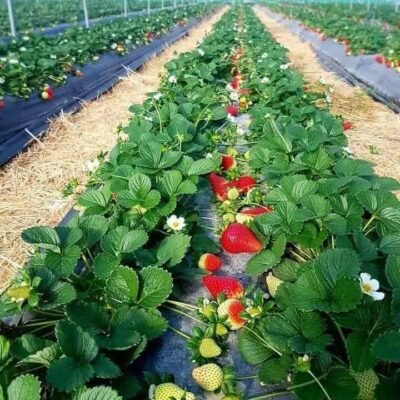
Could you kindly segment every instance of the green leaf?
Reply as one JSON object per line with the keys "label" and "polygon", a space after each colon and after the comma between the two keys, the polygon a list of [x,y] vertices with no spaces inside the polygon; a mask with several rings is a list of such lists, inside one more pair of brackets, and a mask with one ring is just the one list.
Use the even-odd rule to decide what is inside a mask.
{"label": "green leaf", "polygon": [[288,355],[284,355],[278,358],[272,358],[264,362],[260,367],[259,374],[258,373],[260,384],[263,385],[271,385],[275,384],[286,383],[290,368],[293,362],[292,358]]}
{"label": "green leaf", "polygon": [[391,285],[393,289],[400,288],[400,257],[398,256],[390,256],[387,258],[386,267],[386,276],[390,285]]}
{"label": "green leaf", "polygon": [[190,244],[190,236],[183,234],[174,234],[164,239],[160,244],[157,251],[157,258],[159,261],[159,265],[163,265],[167,263],[170,267],[179,264],[182,260],[189,248]]}
{"label": "green leaf", "polygon": [[172,291],[173,281],[170,273],[160,268],[154,267],[148,267],[140,270],[140,275],[141,289],[137,303],[140,306],[146,308],[154,308],[160,305],[168,298]]}
{"label": "green leaf", "polygon": [[41,308],[46,309],[50,309],[55,308],[61,305],[68,304],[76,298],[76,292],[74,288],[71,284],[67,282],[63,282],[59,281],[51,288],[51,292],[49,298],[44,302],[40,303]]}
{"label": "green leaf", "polygon": [[105,252],[100,252],[95,258],[93,265],[93,269],[94,273],[98,279],[105,280],[109,277],[115,268],[119,266],[120,262],[119,258],[109,253]]}
{"label": "green leaf", "polygon": [[136,273],[130,268],[121,266],[114,269],[114,270],[106,282],[105,293],[107,300],[108,304],[114,307],[120,307],[124,305],[133,305],[137,298],[139,290],[139,281]]}
{"label": "green leaf", "polygon": [[39,364],[45,366],[47,369],[53,361],[59,358],[62,354],[61,350],[58,344],[56,343],[40,350],[35,353],[28,356],[24,359],[19,362],[22,364]]}
{"label": "green leaf", "polygon": [[41,400],[41,386],[40,382],[37,377],[29,374],[25,374],[20,376],[19,376],[12,381],[7,390],[8,400]]}
{"label": "green leaf", "polygon": [[362,372],[374,367],[376,360],[371,351],[372,343],[375,337],[365,332],[353,332],[347,336],[346,343],[347,351],[351,367],[356,372]]}
{"label": "green leaf", "polygon": [[79,222],[79,228],[83,231],[82,246],[84,248],[88,248],[92,246],[100,240],[105,235],[108,230],[108,222],[106,218],[102,216],[98,215],[93,215],[86,217],[82,218]]}
{"label": "green leaf", "polygon": [[84,330],[92,335],[98,334],[107,329],[108,325],[108,318],[106,313],[101,305],[97,303],[91,302],[79,301],[75,301],[67,306],[66,313],[67,317],[73,322]]}
{"label": "green leaf", "polygon": [[271,269],[275,266],[280,263],[280,257],[277,257],[272,250],[264,250],[251,258],[247,264],[246,269],[246,273],[253,276],[257,276]]}
{"label": "green leaf", "polygon": [[78,200],[78,204],[86,208],[85,212],[91,215],[96,214],[100,214],[104,213],[107,209],[110,198],[110,194],[105,191],[93,189],[86,192],[79,196]]}
{"label": "green leaf", "polygon": [[99,354],[93,362],[92,366],[93,366],[95,373],[95,377],[105,379],[108,378],[114,378],[118,377],[121,373],[120,368],[109,358],[103,354]]}
{"label": "green leaf", "polygon": [[56,252],[49,251],[46,256],[45,261],[45,266],[49,268],[56,276],[61,277],[67,277],[71,275],[74,271],[79,259],[81,255],[81,251],[79,247],[74,245],[65,249],[62,249],[60,253]]}
{"label": "green leaf", "polygon": [[389,234],[383,237],[380,243],[380,250],[386,254],[400,256],[400,233],[396,233],[392,234]]}
{"label": "green leaf", "polygon": [[121,240],[120,247],[120,252],[123,253],[131,253],[140,248],[148,241],[148,237],[147,233],[143,230],[134,230],[129,232],[125,235],[123,237]]}
{"label": "green leaf", "polygon": [[10,348],[10,341],[4,336],[0,335],[0,366],[8,359]]}
{"label": "green leaf", "polygon": [[162,335],[166,330],[168,326],[168,323],[158,310],[152,309],[147,309],[133,308],[129,310],[129,315],[130,319],[134,322],[133,326],[140,334],[145,336],[148,340],[154,339]]}
{"label": "green leaf", "polygon": [[216,168],[216,166],[213,160],[207,159],[199,159],[201,160],[194,161],[190,166],[187,172],[187,175],[190,176],[196,175],[197,176],[207,174],[214,171]]}
{"label": "green leaf", "polygon": [[[358,385],[355,379],[347,369],[339,367],[330,370],[327,376],[320,380],[320,381],[332,400],[353,400],[357,399],[359,390]],[[326,397],[317,382],[307,373],[295,373],[292,385],[297,386],[294,391],[298,398],[302,400],[326,400]],[[306,385],[301,384],[310,383]]]}
{"label": "green leaf", "polygon": [[89,363],[81,362],[69,357],[65,357],[55,361],[51,364],[47,372],[47,379],[50,385],[59,390],[62,391],[70,392],[78,388],[88,382],[94,375],[94,369]]}
{"label": "green leaf", "polygon": [[148,237],[145,231],[140,229],[130,231],[126,226],[118,226],[117,228],[107,233],[103,238],[101,242],[101,246],[103,250],[109,253],[117,256],[123,253],[131,253],[143,246],[147,241]]}
{"label": "green leaf", "polygon": [[123,397],[119,396],[117,392],[111,388],[109,387],[103,386],[100,386],[85,390],[82,394],[80,394],[76,400],[123,400]]}
{"label": "green leaf", "polygon": [[20,360],[25,358],[30,355],[35,353],[52,344],[51,340],[46,340],[40,337],[33,334],[24,334],[15,340],[11,348],[11,353],[13,357]]}
{"label": "green leaf", "polygon": [[54,228],[45,227],[40,225],[39,227],[35,227],[29,228],[23,231],[21,235],[22,239],[26,242],[37,246],[41,248],[51,250],[55,252],[59,252],[61,243],[60,239],[57,232]]}
{"label": "green leaf", "polygon": [[265,361],[271,357],[275,354],[271,349],[267,347],[260,333],[259,332],[246,329],[241,329],[239,334],[238,341],[238,348],[240,353],[242,357],[247,363],[252,364],[259,364]]}
{"label": "green leaf", "polygon": [[378,337],[378,339],[373,343],[372,350],[373,355],[377,358],[384,361],[391,362],[400,362],[400,332],[394,331],[390,331],[392,332],[387,332]]}
{"label": "green leaf", "polygon": [[73,323],[66,320],[57,321],[55,332],[58,342],[64,354],[82,363],[89,362],[95,358],[98,352],[98,348],[96,345],[95,341],[90,334],[84,331],[80,327]]}

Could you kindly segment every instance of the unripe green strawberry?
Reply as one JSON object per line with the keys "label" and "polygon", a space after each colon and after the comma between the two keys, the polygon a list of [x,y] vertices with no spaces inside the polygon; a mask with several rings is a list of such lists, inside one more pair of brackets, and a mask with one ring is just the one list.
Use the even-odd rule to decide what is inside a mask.
{"label": "unripe green strawberry", "polygon": [[153,400],[172,400],[170,399],[179,400],[195,400],[195,396],[192,392],[187,392],[178,386],[172,383],[164,383],[159,385],[155,388],[154,393]]}
{"label": "unripe green strawberry", "polygon": [[202,357],[207,358],[211,358],[218,357],[222,352],[221,348],[220,348],[213,338],[203,338],[201,342],[199,347],[199,351]]}
{"label": "unripe green strawberry", "polygon": [[375,372],[371,369],[362,372],[352,372],[353,376],[357,382],[359,387],[359,393],[357,399],[362,400],[375,400],[375,389],[379,382],[379,379]]}
{"label": "unripe green strawberry", "polygon": [[216,335],[221,336],[223,336],[229,333],[228,329],[224,324],[219,322],[216,326]]}
{"label": "unripe green strawberry", "polygon": [[205,304],[201,311],[205,317],[206,316],[207,318],[211,318],[214,313],[215,313],[214,309],[211,304]]}
{"label": "unripe green strawberry", "polygon": [[283,283],[284,282],[280,279],[276,277],[271,273],[269,273],[266,278],[266,282],[269,293],[272,297],[275,297],[277,290],[281,283]]}
{"label": "unripe green strawberry", "polygon": [[201,388],[207,391],[212,391],[216,390],[220,388],[223,382],[223,372],[221,368],[216,364],[209,363],[194,369],[192,372],[192,377]]}
{"label": "unripe green strawberry", "polygon": [[31,288],[28,285],[24,284],[22,286],[9,288],[6,293],[11,299],[13,301],[17,301],[17,302],[25,300],[29,297]]}
{"label": "unripe green strawberry", "polygon": [[234,148],[232,147],[228,147],[226,150],[226,152],[229,156],[234,157],[236,157],[238,155],[238,151]]}
{"label": "unripe green strawberry", "polygon": [[240,193],[238,189],[236,188],[230,188],[227,192],[227,198],[230,200],[235,200],[239,197]]}
{"label": "unripe green strawberry", "polygon": [[232,213],[226,213],[228,214],[224,214],[222,218],[224,223],[231,223],[235,221],[235,215]]}

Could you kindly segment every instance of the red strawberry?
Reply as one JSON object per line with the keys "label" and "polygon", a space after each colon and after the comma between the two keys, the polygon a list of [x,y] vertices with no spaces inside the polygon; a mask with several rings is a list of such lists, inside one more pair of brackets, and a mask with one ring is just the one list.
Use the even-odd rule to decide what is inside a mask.
{"label": "red strawberry", "polygon": [[237,106],[233,105],[228,105],[225,110],[230,115],[234,117],[237,117],[239,114],[239,110]]}
{"label": "red strawberry", "polygon": [[259,252],[263,247],[260,242],[249,228],[242,224],[238,223],[232,223],[225,229],[221,236],[220,242],[224,250],[228,252],[233,254],[244,253],[252,253]]}
{"label": "red strawberry", "polygon": [[5,103],[3,99],[0,99],[0,110],[4,108],[5,107]]}
{"label": "red strawberry", "polygon": [[225,276],[217,276],[211,275],[203,277],[202,282],[205,287],[209,292],[215,300],[219,294],[224,294],[228,298],[241,298],[244,294],[244,289],[242,285],[239,281],[234,278]]}
{"label": "red strawberry", "polygon": [[235,79],[232,80],[231,85],[232,89],[238,89],[239,85],[239,80],[235,78]]}
{"label": "red strawberry", "polygon": [[226,155],[222,155],[221,166],[223,170],[230,170],[236,167],[237,163],[235,159],[233,157]]}
{"label": "red strawberry", "polygon": [[200,268],[205,270],[209,272],[214,272],[219,269],[222,265],[222,261],[221,258],[213,254],[209,253],[204,253],[200,258],[198,264]]}
{"label": "red strawberry", "polygon": [[231,182],[231,186],[233,186],[237,188],[240,192],[245,193],[246,193],[252,188],[256,185],[256,180],[253,178],[249,176],[242,176]]}
{"label": "red strawberry", "polygon": [[382,55],[380,54],[375,56],[375,61],[381,64],[384,64],[385,62],[385,57]]}
{"label": "red strawberry", "polygon": [[272,211],[272,209],[268,207],[252,207],[254,208],[250,208],[243,210],[241,210],[236,216],[236,221],[240,223],[250,222],[255,216],[261,215]]}
{"label": "red strawberry", "polygon": [[353,126],[352,122],[348,121],[344,121],[342,125],[344,131],[345,131],[349,130],[353,128]]}
{"label": "red strawberry", "polygon": [[227,192],[229,188],[229,182],[224,178],[214,173],[210,173],[209,175],[209,179],[211,186],[212,190],[220,201],[223,201],[227,199]]}
{"label": "red strawberry", "polygon": [[41,96],[43,100],[52,100],[54,97],[54,92],[52,88],[48,85],[45,85],[44,89],[41,93]]}
{"label": "red strawberry", "polygon": [[239,300],[235,299],[227,299],[219,305],[217,312],[219,317],[223,318],[227,317],[226,321],[229,326],[232,330],[236,330],[242,327],[247,322],[239,315],[246,309],[243,305]]}

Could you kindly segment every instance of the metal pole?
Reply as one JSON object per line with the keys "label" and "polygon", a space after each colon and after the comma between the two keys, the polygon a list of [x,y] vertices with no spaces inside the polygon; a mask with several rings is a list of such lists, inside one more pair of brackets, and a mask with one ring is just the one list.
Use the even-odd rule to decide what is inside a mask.
{"label": "metal pole", "polygon": [[128,7],[127,0],[124,0],[124,16],[127,17],[128,15]]}
{"label": "metal pole", "polygon": [[147,15],[150,15],[150,0],[148,0],[147,3]]}
{"label": "metal pole", "polygon": [[85,24],[86,28],[89,28],[89,18],[87,6],[86,0],[82,0],[83,7],[84,13]]}
{"label": "metal pole", "polygon": [[14,16],[12,2],[12,0],[7,0],[7,2],[9,18],[10,25],[11,35],[15,37],[16,35],[16,30]]}

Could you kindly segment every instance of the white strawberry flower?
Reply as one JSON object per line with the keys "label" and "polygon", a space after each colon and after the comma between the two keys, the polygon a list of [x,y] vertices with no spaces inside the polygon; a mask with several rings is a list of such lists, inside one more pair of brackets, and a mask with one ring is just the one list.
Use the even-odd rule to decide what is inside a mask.
{"label": "white strawberry flower", "polygon": [[168,82],[172,84],[178,83],[177,82],[177,80],[176,76],[172,75],[168,78]]}
{"label": "white strawberry flower", "polygon": [[4,77],[0,77],[0,84],[4,84],[5,82],[5,78]]}
{"label": "white strawberry flower", "polygon": [[26,47],[20,47],[19,51],[20,49],[20,52],[25,52],[27,50]]}
{"label": "white strawberry flower", "polygon": [[268,52],[267,54],[266,52],[262,54],[261,57],[262,58],[264,59],[268,57]]}
{"label": "white strawberry flower", "polygon": [[283,70],[287,70],[290,66],[290,64],[288,63],[286,64],[284,64],[280,65],[280,69]]}
{"label": "white strawberry flower", "polygon": [[7,61],[11,64],[19,64],[19,61],[18,60],[14,58],[11,58]]}
{"label": "white strawberry flower", "polygon": [[85,164],[86,170],[90,172],[92,172],[96,171],[100,164],[100,163],[98,159],[96,159],[92,161],[87,161]]}
{"label": "white strawberry flower", "polygon": [[111,49],[115,50],[117,47],[118,46],[117,43],[113,43],[111,46]]}
{"label": "white strawberry flower", "polygon": [[205,52],[200,48],[198,49],[197,50],[200,56],[204,56],[205,54]]}
{"label": "white strawberry flower", "polygon": [[207,153],[205,157],[205,158],[210,159],[214,158],[213,157],[213,154],[211,153]]}
{"label": "white strawberry flower", "polygon": [[153,99],[157,101],[159,101],[161,99],[162,95],[160,92],[156,92],[158,93],[154,94]]}
{"label": "white strawberry flower", "polygon": [[239,96],[237,91],[231,91],[230,94],[230,99],[234,101],[238,101],[239,100]]}
{"label": "white strawberry flower", "polygon": [[228,121],[231,121],[229,122],[235,123],[236,120],[235,117],[229,114],[227,116]]}
{"label": "white strawberry flower", "polygon": [[172,216],[168,217],[167,222],[168,227],[174,231],[180,231],[186,226],[185,219],[182,217],[178,217],[175,215],[170,215]]}
{"label": "white strawberry flower", "polygon": [[261,79],[261,83],[266,84],[268,84],[270,82],[270,78],[268,77],[264,77]]}
{"label": "white strawberry flower", "polygon": [[368,273],[361,273],[360,276],[360,284],[362,292],[372,297],[375,301],[379,301],[384,299],[385,295],[385,293],[381,292],[378,291],[380,286],[378,280],[372,278],[370,274]]}
{"label": "white strawberry flower", "polygon": [[25,41],[29,41],[30,40],[29,36],[24,36],[21,38]]}
{"label": "white strawberry flower", "polygon": [[56,58],[57,60],[57,56],[52,54],[51,53],[50,58],[55,60]]}

